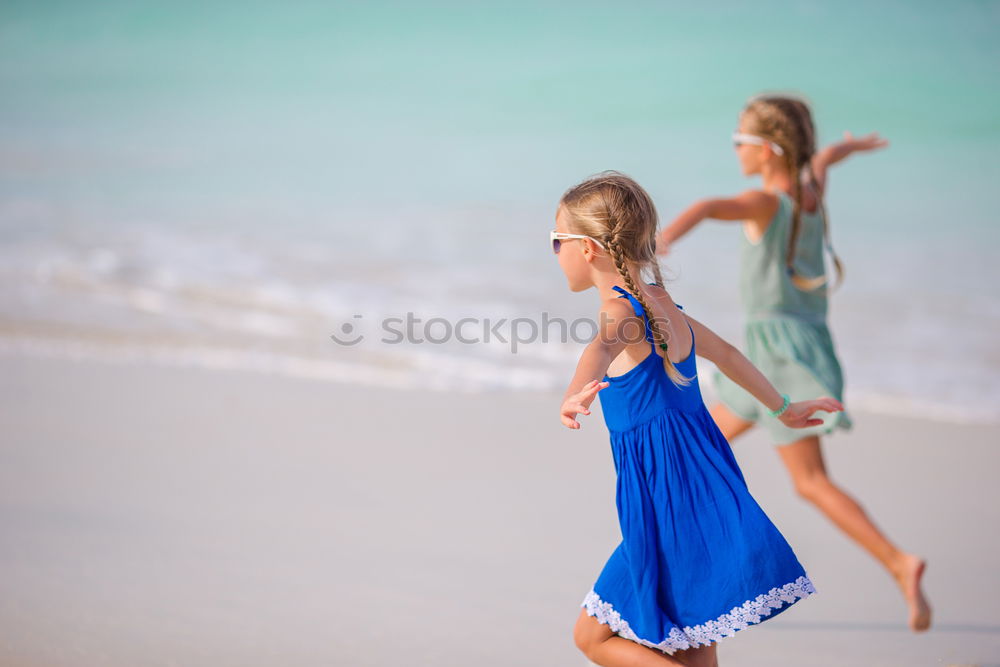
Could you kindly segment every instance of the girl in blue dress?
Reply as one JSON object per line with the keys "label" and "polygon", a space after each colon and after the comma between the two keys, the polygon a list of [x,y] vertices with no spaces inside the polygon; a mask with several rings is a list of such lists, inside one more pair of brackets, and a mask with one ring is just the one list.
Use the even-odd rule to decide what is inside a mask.
{"label": "girl in blue dress", "polygon": [[[732,451],[702,401],[695,364],[696,354],[710,360],[791,429],[821,424],[816,411],[836,412],[843,408],[833,397],[790,402],[739,351],[696,320],[682,312],[665,290],[655,255],[657,215],[650,197],[636,182],[618,172],[606,172],[569,189],[561,200],[552,237],[553,248],[573,292],[596,288],[601,300],[597,336],[584,350],[561,407],[561,422],[571,429],[581,428],[576,415],[587,415],[594,397],[600,396],[617,474],[616,500],[622,539],[586,596],[573,634],[577,645],[591,661],[603,666],[717,665],[716,641],[780,613],[815,590],[793,551],[750,494]],[[645,283],[642,272],[648,271],[655,282]]]}

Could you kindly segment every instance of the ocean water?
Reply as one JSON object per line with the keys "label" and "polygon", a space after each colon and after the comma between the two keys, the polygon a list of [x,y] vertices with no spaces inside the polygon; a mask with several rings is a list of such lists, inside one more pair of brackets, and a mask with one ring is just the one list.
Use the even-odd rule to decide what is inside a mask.
{"label": "ocean water", "polygon": [[[847,267],[846,282],[831,300],[831,327],[844,365],[849,406],[952,420],[1000,423],[1000,231],[994,191],[1000,176],[1000,4],[985,2],[766,2],[693,6],[688,3],[219,3],[189,2],[5,3],[0,12],[0,349],[9,352],[247,369],[385,386],[476,391],[561,390],[571,376],[583,338],[531,335],[544,318],[579,324],[596,313],[594,293],[571,294],[547,245],[557,200],[567,186],[609,167],[631,174],[650,191],[665,222],[697,198],[734,193],[757,184],[741,177],[728,138],[744,100],[767,89],[797,92],[811,99],[823,143],[875,129],[892,142],[887,150],[851,158],[831,173],[828,201],[834,243]],[[736,342],[741,331],[736,275],[739,226],[706,221],[664,261],[673,297],[698,319]],[[407,342],[387,334],[408,316],[420,319]],[[449,335],[460,318],[469,318],[463,342]]]}

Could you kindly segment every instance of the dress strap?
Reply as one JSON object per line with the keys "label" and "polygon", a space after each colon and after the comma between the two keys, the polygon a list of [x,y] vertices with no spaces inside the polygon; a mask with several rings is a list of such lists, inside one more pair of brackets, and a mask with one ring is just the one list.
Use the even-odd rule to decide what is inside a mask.
{"label": "dress strap", "polygon": [[619,292],[619,298],[628,298],[632,305],[636,316],[643,317],[644,315],[644,310],[641,304],[631,293],[616,284],[612,288],[614,291]]}
{"label": "dress strap", "polygon": [[[622,293],[623,296],[627,295],[633,303],[637,315],[642,311],[641,306],[635,298],[625,290],[618,286],[614,286],[613,289]],[[652,334],[651,327],[647,319],[646,323],[647,331],[647,340],[654,341]],[[695,342],[695,334],[689,322],[686,322],[692,337],[692,355],[693,353]],[[683,306],[674,302],[678,309],[684,310]],[[653,282],[649,282],[648,285],[653,286],[659,286]],[[655,348],[655,341],[654,343],[654,350]]]}
{"label": "dress strap", "polygon": [[616,285],[612,289],[620,293],[619,298],[628,298],[632,305],[635,315],[643,319],[645,330],[645,338],[651,345],[655,352],[655,339],[653,335],[651,324],[641,304],[636,297],[626,290]]}

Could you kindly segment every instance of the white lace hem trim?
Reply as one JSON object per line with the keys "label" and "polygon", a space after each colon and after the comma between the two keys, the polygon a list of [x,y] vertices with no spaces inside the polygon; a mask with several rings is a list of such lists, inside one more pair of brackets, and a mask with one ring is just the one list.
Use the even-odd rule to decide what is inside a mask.
{"label": "white lace hem trim", "polygon": [[678,650],[684,650],[710,644],[759,622],[784,605],[793,603],[817,591],[806,576],[800,576],[794,581],[775,588],[748,601],[713,620],[694,626],[672,628],[667,638],[658,643],[639,638],[611,604],[603,601],[593,589],[589,592],[580,606],[587,608],[587,613],[608,626],[620,636],[643,645],[671,654]]}

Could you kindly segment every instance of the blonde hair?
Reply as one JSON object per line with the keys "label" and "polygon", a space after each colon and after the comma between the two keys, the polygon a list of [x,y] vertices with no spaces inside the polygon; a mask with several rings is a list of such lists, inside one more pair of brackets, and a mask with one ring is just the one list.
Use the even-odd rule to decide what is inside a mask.
{"label": "blonde hair", "polygon": [[792,180],[794,205],[791,231],[785,257],[786,267],[793,285],[801,290],[808,291],[816,289],[828,282],[825,275],[809,278],[796,274],[794,268],[795,251],[801,228],[803,173],[807,185],[813,190],[823,219],[823,239],[830,250],[837,275],[836,287],[843,282],[843,265],[829,241],[829,224],[822,193],[812,168],[812,159],[816,152],[816,132],[808,104],[803,100],[791,97],[775,95],[764,95],[751,98],[740,115],[746,120],[745,131],[774,142],[782,148],[787,169]]}
{"label": "blonde hair", "polygon": [[643,188],[630,177],[615,171],[604,171],[567,190],[559,202],[568,215],[568,224],[572,231],[597,239],[606,249],[627,289],[641,303],[650,323],[655,343],[664,351],[663,360],[665,371],[675,385],[687,386],[692,379],[683,375],[667,357],[668,340],[646,299],[635,283],[628,269],[630,262],[641,270],[649,269],[657,286],[663,289],[663,279],[655,252],[658,217],[653,201]]}

